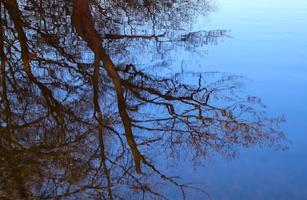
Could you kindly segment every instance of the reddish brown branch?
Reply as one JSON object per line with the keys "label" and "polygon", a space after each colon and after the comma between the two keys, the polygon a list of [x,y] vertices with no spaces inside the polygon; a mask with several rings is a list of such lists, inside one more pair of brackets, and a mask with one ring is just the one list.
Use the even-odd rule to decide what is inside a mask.
{"label": "reddish brown branch", "polygon": [[132,152],[134,159],[136,171],[137,173],[141,173],[141,164],[142,156],[137,147],[132,130],[131,118],[129,116],[126,109],[126,103],[124,98],[123,91],[120,78],[114,65],[111,59],[104,49],[101,45],[101,39],[94,26],[94,22],[90,10],[89,0],[74,0],[73,3],[72,24],[79,36],[81,36],[83,40],[85,40],[95,55],[100,57],[103,63],[103,65],[108,75],[112,80],[116,93],[119,113],[123,123],[126,135],[126,138]]}

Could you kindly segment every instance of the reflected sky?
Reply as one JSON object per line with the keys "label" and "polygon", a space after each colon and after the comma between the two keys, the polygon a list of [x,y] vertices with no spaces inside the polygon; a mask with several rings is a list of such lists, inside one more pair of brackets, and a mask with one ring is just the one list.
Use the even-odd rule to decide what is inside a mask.
{"label": "reflected sky", "polygon": [[204,168],[193,173],[198,174],[197,181],[202,182],[207,186],[209,192],[213,193],[212,197],[216,199],[298,199],[302,200],[307,198],[307,127],[306,123],[307,115],[307,95],[306,91],[307,81],[307,28],[306,24],[307,18],[307,2],[303,0],[269,1],[244,1],[238,0],[232,1],[222,0],[217,2],[218,10],[208,19],[201,19],[199,23],[206,22],[205,27],[215,28],[220,27],[231,30],[231,37],[218,45],[210,48],[208,54],[205,58],[205,69],[233,72],[248,77],[248,90],[260,96],[267,106],[270,114],[284,114],[287,120],[283,127],[291,143],[288,151],[279,153],[258,149],[246,151],[242,150],[240,156],[237,160],[229,162],[219,159],[212,163],[208,163]]}
{"label": "reflected sky", "polygon": [[[1,168],[0,198],[25,199],[72,199],[76,198],[105,199],[162,199],[167,196],[174,200],[185,196],[189,199],[302,199],[307,196],[307,179],[305,171],[307,164],[306,100],[306,37],[307,3],[300,1],[267,2],[217,1],[213,7],[205,1],[189,3],[158,2],[110,1],[108,5],[100,1],[44,1],[28,0],[25,6],[21,1],[1,1],[1,35],[3,39],[1,55],[0,154]],[[287,152],[284,143],[283,131],[289,142]],[[280,124],[283,114],[288,122]],[[259,96],[267,107],[263,106]]]}

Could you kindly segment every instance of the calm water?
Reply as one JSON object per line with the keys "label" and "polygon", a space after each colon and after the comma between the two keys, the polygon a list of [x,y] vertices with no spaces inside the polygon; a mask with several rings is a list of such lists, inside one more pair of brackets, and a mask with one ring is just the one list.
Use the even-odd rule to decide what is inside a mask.
{"label": "calm water", "polygon": [[[225,199],[229,200],[246,199],[307,199],[307,105],[307,94],[306,89],[307,81],[307,1],[302,0],[264,1],[249,1],[237,0],[233,1],[221,0],[217,2],[218,6],[217,12],[211,14],[209,19],[199,20],[206,23],[205,27],[212,28],[223,28],[231,30],[231,37],[226,39],[217,46],[209,47],[209,54],[203,58],[207,70],[214,70],[225,71],[242,75],[248,79],[245,90],[262,98],[263,102],[268,106],[268,110],[271,115],[284,115],[287,121],[282,126],[289,141],[289,150],[285,152],[276,152],[265,149],[254,148],[241,151],[239,158],[233,161],[228,161],[216,159],[214,162],[205,164],[203,168],[192,172],[186,168],[188,177],[192,177],[193,181],[203,183],[205,190],[211,194],[213,199]],[[195,195],[192,199],[202,198]]]}
{"label": "calm water", "polygon": [[[161,2],[157,1],[72,1],[35,0],[17,1],[0,1],[1,70],[0,123],[0,199],[163,199],[161,195],[180,200],[184,184],[191,184],[199,189],[186,189],[186,199],[243,200],[302,200],[307,199],[307,47],[307,0],[273,0],[269,1],[217,0],[213,9],[196,1]],[[276,129],[268,119],[282,116],[287,120]],[[261,98],[266,107],[260,107],[257,97]],[[279,129],[284,132],[286,141],[279,135]],[[255,97],[246,98],[249,94]],[[193,32],[201,30],[209,32]],[[264,109],[267,113],[262,115]]]}

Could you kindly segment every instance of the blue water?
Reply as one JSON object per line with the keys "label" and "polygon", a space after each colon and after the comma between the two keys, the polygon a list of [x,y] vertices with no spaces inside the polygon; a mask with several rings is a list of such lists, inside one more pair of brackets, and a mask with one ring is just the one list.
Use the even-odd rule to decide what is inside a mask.
{"label": "blue water", "polygon": [[[10,80],[8,90],[5,89],[6,84],[2,84],[1,89],[4,95],[9,90],[10,98],[0,97],[0,111],[6,111],[6,117],[0,117],[0,133],[5,133],[0,139],[0,198],[23,196],[27,196],[26,192],[38,195],[59,195],[74,191],[76,196],[61,199],[80,199],[104,195],[108,176],[110,171],[111,184],[106,186],[111,190],[130,199],[142,194],[141,190],[151,189],[155,191],[156,187],[172,199],[179,199],[182,195],[175,186],[156,170],[160,170],[168,176],[178,176],[178,183],[189,183],[205,192],[200,192],[192,189],[187,191],[187,200],[307,200],[307,26],[307,0],[211,0],[216,3],[214,11],[197,17],[194,22],[183,30],[176,30],[166,24],[166,37],[155,40],[131,40],[103,41],[104,46],[110,46],[110,57],[118,68],[124,87],[127,110],[135,125],[143,125],[149,129],[157,124],[158,133],[134,127],[136,142],[145,159],[141,162],[144,174],[135,174],[134,163],[130,153],[133,148],[121,144],[122,121],[130,117],[118,117],[116,103],[125,104],[114,98],[112,81],[101,69],[101,83],[91,83],[90,75],[94,71],[89,67],[94,60],[94,54],[80,42],[83,52],[74,47],[79,44],[74,36],[70,38],[72,29],[90,43],[98,38],[89,38],[97,35],[91,24],[83,30],[79,26],[85,20],[75,19],[77,23],[73,28],[66,13],[59,13],[62,2],[47,9],[46,16],[52,13],[51,18],[58,15],[65,18],[53,19],[61,26],[67,17],[67,27],[63,24],[63,33],[59,32],[58,37],[67,36],[68,40],[58,47],[77,52],[76,57],[90,65],[78,64],[78,70],[69,71],[72,66],[71,58],[59,50],[59,57],[55,55],[51,47],[57,46],[55,34],[39,34],[37,38],[32,36],[36,31],[26,29],[37,23],[36,18],[41,20],[41,9],[35,9],[39,16],[32,16],[31,6],[19,5],[24,11],[25,24],[12,15],[14,3],[1,1],[0,7],[11,10],[7,15],[2,13],[0,17],[11,15],[17,29],[13,27],[11,22],[4,23],[5,30],[17,30],[19,24],[23,26],[29,42],[31,65],[33,72],[42,82],[35,81],[27,68],[21,69],[18,50],[20,45],[13,37],[11,31],[5,31],[5,45],[14,50],[5,51],[9,56],[8,74],[4,63],[4,79],[15,76],[18,84]],[[196,118],[201,119],[207,116],[214,118],[214,112],[203,115],[197,112],[197,104],[175,102],[172,98],[163,97],[172,92],[180,96],[190,89],[174,82],[177,78],[192,85],[199,82],[204,85],[211,81],[211,74],[201,80],[195,73],[188,72],[219,72],[218,76],[237,75],[244,84],[242,89],[231,94],[242,99],[249,95],[260,97],[265,105],[269,117],[284,116],[286,122],[280,125],[286,137],[288,149],[284,151],[267,147],[261,148],[256,145],[249,148],[242,148],[254,138],[242,136],[244,142],[237,142],[235,137],[223,136],[222,145],[214,145],[214,139],[218,140],[220,130],[231,131],[231,123],[209,124],[210,120],[204,120],[200,131],[213,127],[209,135],[208,154],[215,151],[217,155],[208,158],[200,157],[201,165],[192,166],[190,146],[194,149],[206,142],[192,144],[196,134],[192,137],[182,137],[175,135],[158,137],[169,129],[179,130],[178,134],[184,133],[185,124],[178,124],[188,112],[196,116],[186,118],[186,122],[193,123]],[[106,15],[94,25],[112,24],[109,29],[115,33],[122,29],[126,31],[126,17]],[[101,98],[102,110],[106,115],[102,121],[96,119],[98,112],[96,103],[93,112],[92,97],[87,88],[101,85]],[[150,24],[135,23],[132,34],[157,34],[160,30],[155,28],[155,16]],[[116,131],[106,131],[104,148],[102,144],[102,138],[94,135],[93,126],[103,124],[105,120]],[[209,104],[219,105],[233,102],[224,102],[234,79],[229,79],[226,86],[217,84],[224,89],[225,95],[218,99],[210,95]],[[190,110],[177,119],[171,112],[171,106],[165,106],[169,98],[180,112],[188,106]],[[233,160],[219,154],[223,150],[227,151],[227,137],[230,145],[239,155]],[[205,45],[200,43],[206,33],[213,33],[219,40]],[[126,11],[124,1],[116,1],[115,7],[109,9],[114,13]],[[141,1],[128,1],[132,10],[137,9],[142,13]],[[51,94],[59,101],[67,91],[72,96],[59,106]],[[50,58],[65,64],[64,68],[59,64],[40,61],[40,57]],[[155,76],[163,77],[169,73],[175,72],[177,76],[169,81]],[[157,19],[168,19],[167,15],[177,15],[176,4],[168,14]],[[219,38],[215,30],[227,30],[227,37]],[[71,109],[76,106],[75,112],[63,111],[63,118],[59,116],[64,105]],[[163,126],[163,118],[166,114],[175,120]],[[186,33],[200,30],[213,32],[202,32],[188,38]],[[79,82],[71,83],[73,79],[84,81],[84,86],[75,87]],[[132,25],[140,17],[131,15]],[[229,114],[219,110],[219,116],[227,115],[229,122]],[[46,101],[46,105],[42,101],[38,91],[42,93]],[[261,135],[256,138],[259,143],[266,138]],[[130,90],[136,92],[129,102]],[[105,57],[101,48],[97,57]],[[53,89],[50,93],[42,84]],[[25,100],[20,104],[19,99],[23,95]],[[72,122],[64,127],[61,122]],[[156,31],[146,30],[150,25]],[[16,145],[15,138],[23,147]],[[192,21],[195,13],[190,11]],[[148,77],[138,71],[149,73]],[[74,14],[79,11],[74,5]],[[161,3],[167,8],[169,3]],[[125,81],[133,83],[130,87]],[[243,116],[238,122],[245,121]],[[101,1],[103,5],[110,1]],[[152,89],[158,89],[158,95]],[[93,11],[100,10],[93,6]],[[16,116],[13,123],[8,123]],[[55,89],[63,87],[64,91]],[[24,38],[19,36],[20,43]],[[179,16],[186,12],[178,12]],[[70,47],[69,40],[74,43]],[[38,157],[46,154],[46,158]],[[197,99],[205,98],[198,95]],[[11,45],[16,42],[14,49]],[[149,102],[155,101],[154,106]],[[217,89],[213,85],[210,89]],[[28,90],[23,93],[22,88]],[[134,194],[134,190],[141,193]],[[75,98],[81,101],[76,103]],[[150,139],[157,138],[156,142]],[[42,113],[37,112],[42,108]]]}
{"label": "blue water", "polygon": [[[216,71],[228,72],[244,76],[247,80],[245,90],[249,93],[260,97],[267,106],[268,115],[284,115],[287,121],[282,127],[289,142],[287,151],[283,152],[265,148],[242,149],[238,158],[234,160],[218,159],[206,162],[203,167],[199,167],[193,170],[188,167],[181,168],[177,171],[185,171],[185,176],[191,182],[200,184],[202,189],[209,193],[212,199],[232,200],[257,199],[274,200],[307,199],[307,72],[307,0],[273,0],[267,1],[263,0],[255,1],[233,0],[218,0],[217,5],[217,11],[210,14],[209,18],[202,18],[194,25],[206,29],[226,29],[230,31],[230,37],[226,38],[217,45],[208,47],[208,54],[202,58],[203,67],[195,66],[195,70]],[[206,199],[204,194],[194,193],[187,199]]]}

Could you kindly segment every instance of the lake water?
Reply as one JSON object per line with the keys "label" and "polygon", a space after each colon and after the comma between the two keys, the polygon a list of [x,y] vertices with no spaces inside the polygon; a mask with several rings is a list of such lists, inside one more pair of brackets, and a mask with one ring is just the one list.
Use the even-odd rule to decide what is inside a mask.
{"label": "lake water", "polygon": [[[190,200],[307,200],[307,1],[303,0],[272,0],[268,1],[216,0],[214,9],[201,1],[98,1],[10,0],[0,2],[0,55],[1,59],[0,88],[0,199],[162,199],[163,195],[173,199],[180,199],[186,190],[186,199]],[[268,119],[286,119],[276,128],[276,123]],[[258,96],[266,106],[262,107]],[[191,189],[187,185],[199,188]]]}
{"label": "lake water", "polygon": [[[268,1],[218,0],[216,12],[210,14],[209,18],[204,19],[199,22],[209,29],[216,29],[221,28],[230,30],[230,38],[225,39],[216,46],[208,47],[208,55],[203,58],[206,70],[215,70],[242,75],[248,79],[245,89],[250,93],[254,94],[262,99],[270,115],[284,115],[287,121],[282,127],[289,142],[287,151],[283,152],[273,151],[269,149],[255,148],[240,151],[240,155],[237,159],[230,161],[219,159],[205,164],[205,166],[195,171],[190,171],[189,168],[185,168],[188,177],[192,177],[190,181],[202,183],[205,190],[209,193],[213,199],[233,200],[246,199],[264,199],[269,200],[273,199],[280,200],[298,199],[303,200],[307,198],[307,87],[307,0],[276,0]],[[192,199],[201,199],[204,197],[195,195]]]}

